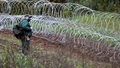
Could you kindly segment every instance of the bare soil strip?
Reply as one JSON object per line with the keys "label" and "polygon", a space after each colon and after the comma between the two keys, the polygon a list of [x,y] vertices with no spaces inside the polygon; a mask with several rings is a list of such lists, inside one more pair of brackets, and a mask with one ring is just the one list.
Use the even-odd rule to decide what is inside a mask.
{"label": "bare soil strip", "polygon": [[[32,36],[31,39],[31,46],[35,47],[41,45],[41,46],[44,50],[48,50],[57,51],[63,49],[62,45],[63,46],[62,44],[53,43],[44,39],[40,38],[39,38]],[[21,52],[21,46],[17,44],[14,44],[10,42],[8,42],[4,40],[0,39],[0,48],[4,48],[3,44],[4,45],[8,45],[12,46],[13,49],[18,52]],[[11,38],[15,40],[19,40],[17,39],[16,39],[14,35],[11,31],[7,30],[2,30],[4,31],[0,31],[0,35],[5,36],[3,37]],[[73,50],[72,57],[76,57],[76,58],[83,59],[84,56],[80,57],[77,56],[79,56],[84,55],[79,52],[76,53],[76,50]],[[35,56],[39,58],[39,54],[38,53],[34,53]],[[70,51],[68,48],[68,53]],[[88,57],[87,59],[92,59]],[[104,63],[103,60],[102,63]],[[67,50],[67,49],[66,48],[66,50]],[[93,59],[93,61],[94,61],[94,60]],[[106,62],[105,61],[105,63],[106,63]],[[113,64],[113,66],[114,66],[114,65]]]}

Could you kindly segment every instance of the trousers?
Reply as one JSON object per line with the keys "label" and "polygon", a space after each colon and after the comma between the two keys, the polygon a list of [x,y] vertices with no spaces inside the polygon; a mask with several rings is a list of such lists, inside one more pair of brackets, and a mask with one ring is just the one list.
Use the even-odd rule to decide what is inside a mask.
{"label": "trousers", "polygon": [[24,55],[28,54],[28,53],[30,50],[30,40],[24,39],[26,38],[21,38],[22,46],[22,52]]}

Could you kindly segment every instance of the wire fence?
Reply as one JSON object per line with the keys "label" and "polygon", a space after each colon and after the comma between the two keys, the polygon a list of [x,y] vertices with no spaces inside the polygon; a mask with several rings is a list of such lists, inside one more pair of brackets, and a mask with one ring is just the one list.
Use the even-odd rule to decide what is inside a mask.
{"label": "wire fence", "polygon": [[120,60],[120,35],[119,37],[120,31],[119,33],[120,27],[120,14],[106,12],[102,12],[96,11],[84,6],[78,4],[72,3],[51,3],[48,1],[43,2],[45,1],[30,2],[32,1],[26,2],[7,2],[1,1],[0,4],[0,14],[1,12],[0,19],[0,29],[5,29],[12,30],[13,26],[21,21],[24,17],[23,13],[24,14],[30,14],[33,16],[31,21],[30,23],[33,29],[32,28],[34,35],[33,33],[34,36],[43,38],[55,43],[60,43],[64,45],[69,45],[74,49],[81,52],[90,57],[94,57],[99,60],[115,64],[117,66],[119,66]]}

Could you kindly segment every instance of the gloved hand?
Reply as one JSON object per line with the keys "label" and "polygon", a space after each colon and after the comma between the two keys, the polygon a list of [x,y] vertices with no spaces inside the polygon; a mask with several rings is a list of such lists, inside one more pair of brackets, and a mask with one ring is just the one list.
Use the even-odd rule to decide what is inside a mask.
{"label": "gloved hand", "polygon": [[19,30],[22,30],[22,28],[19,28]]}
{"label": "gloved hand", "polygon": [[27,35],[27,39],[29,42],[30,39]]}
{"label": "gloved hand", "polygon": [[31,29],[32,31],[32,27],[30,27]]}

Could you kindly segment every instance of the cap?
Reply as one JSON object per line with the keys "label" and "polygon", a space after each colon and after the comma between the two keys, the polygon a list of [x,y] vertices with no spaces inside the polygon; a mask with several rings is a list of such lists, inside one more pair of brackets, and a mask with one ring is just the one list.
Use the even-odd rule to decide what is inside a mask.
{"label": "cap", "polygon": [[28,14],[26,14],[25,17],[28,17],[30,18],[33,17]]}
{"label": "cap", "polygon": [[25,17],[29,17],[29,14],[26,14]]}

